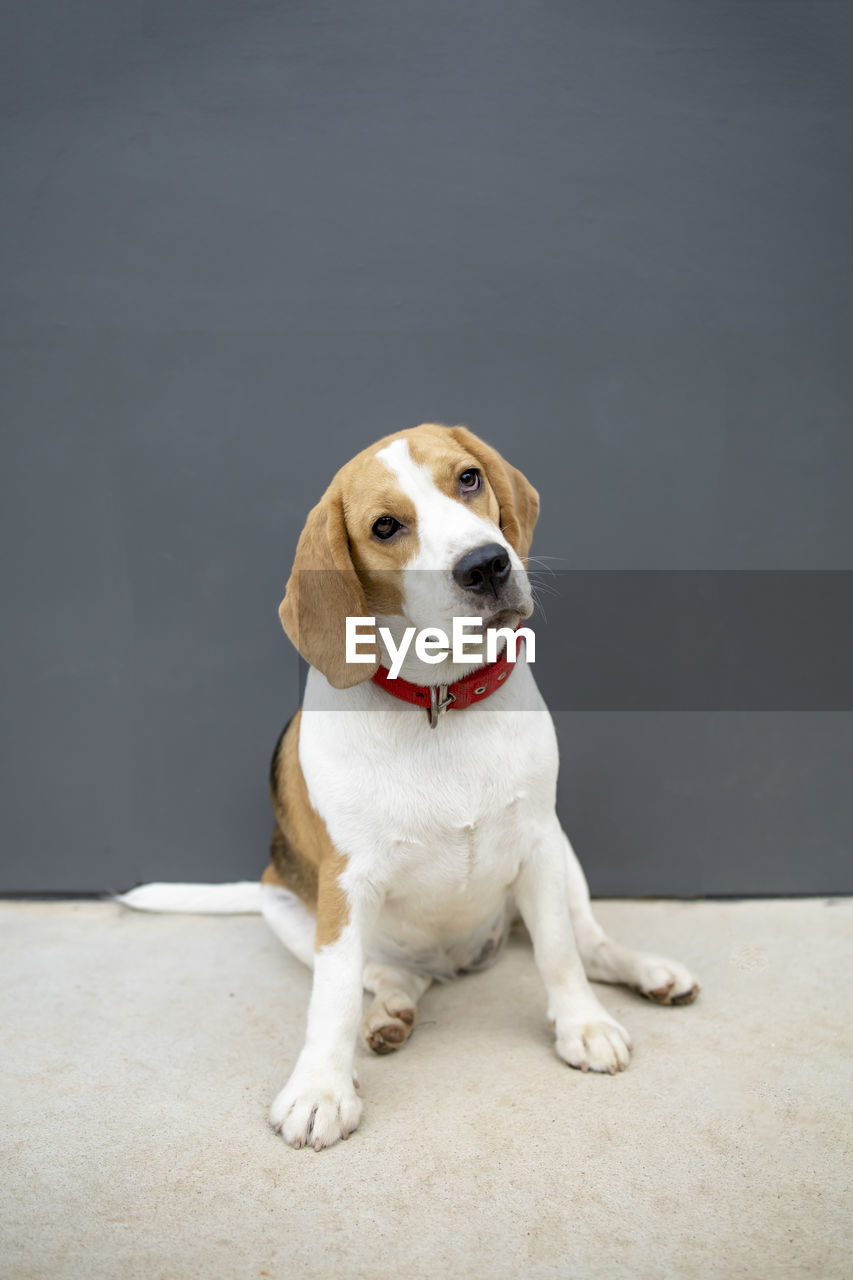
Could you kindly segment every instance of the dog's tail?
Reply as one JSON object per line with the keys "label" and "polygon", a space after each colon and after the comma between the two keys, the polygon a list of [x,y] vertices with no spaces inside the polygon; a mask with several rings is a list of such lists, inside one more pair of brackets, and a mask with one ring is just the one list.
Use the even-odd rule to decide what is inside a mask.
{"label": "dog's tail", "polygon": [[155,912],[169,912],[218,915],[223,914],[259,914],[261,910],[261,885],[258,880],[221,884],[155,883],[145,884],[115,897],[115,901],[133,909]]}

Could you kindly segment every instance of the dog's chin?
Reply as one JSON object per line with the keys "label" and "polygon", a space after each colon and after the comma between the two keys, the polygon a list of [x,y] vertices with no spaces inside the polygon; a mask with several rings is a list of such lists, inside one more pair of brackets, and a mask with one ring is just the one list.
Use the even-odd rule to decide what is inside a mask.
{"label": "dog's chin", "polygon": [[518,609],[504,608],[483,619],[483,626],[488,629],[509,628],[513,630],[517,629],[523,617],[528,617],[530,613],[522,614]]}

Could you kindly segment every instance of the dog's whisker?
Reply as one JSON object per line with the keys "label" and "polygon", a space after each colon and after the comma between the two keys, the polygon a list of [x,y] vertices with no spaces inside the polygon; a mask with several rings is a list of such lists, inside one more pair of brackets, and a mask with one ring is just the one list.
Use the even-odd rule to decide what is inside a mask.
{"label": "dog's whisker", "polygon": [[555,575],[559,571],[551,566],[545,563],[547,560],[561,561],[567,565],[569,562],[568,557],[556,556],[536,556],[528,555],[527,559],[528,565],[532,563],[539,565],[544,570]]}
{"label": "dog's whisker", "polygon": [[547,612],[543,603],[538,594],[536,589],[532,587],[531,592],[533,599],[535,608],[541,613],[543,621],[547,624]]}
{"label": "dog's whisker", "polygon": [[556,597],[560,596],[561,592],[551,583],[543,582],[533,576],[529,579],[532,591],[534,590],[543,594],[547,594]]}

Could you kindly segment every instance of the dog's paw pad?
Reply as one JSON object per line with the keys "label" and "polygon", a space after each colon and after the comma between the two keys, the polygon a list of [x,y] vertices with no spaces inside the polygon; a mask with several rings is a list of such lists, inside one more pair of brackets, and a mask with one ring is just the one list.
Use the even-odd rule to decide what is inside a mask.
{"label": "dog's paw pad", "polygon": [[364,1019],[362,1030],[365,1042],[372,1051],[378,1054],[388,1054],[399,1048],[408,1038],[413,1028],[415,1019],[415,1010],[405,997],[398,1000],[387,997],[374,1000]]}
{"label": "dog's paw pad", "polygon": [[367,1042],[372,1051],[378,1054],[386,1054],[394,1051],[404,1043],[407,1037],[407,1032],[404,1024],[397,1022],[384,1024],[371,1030],[367,1037]]}
{"label": "dog's paw pad", "polygon": [[664,1005],[680,1005],[692,1003],[696,998],[700,990],[699,985],[689,971],[679,963],[652,957],[644,957],[638,964],[637,981],[631,985],[640,994],[654,1002]]}
{"label": "dog's paw pad", "polygon": [[391,991],[386,989],[373,1000],[366,1013],[362,1025],[362,1033],[365,1041],[369,1048],[378,1054],[391,1053],[405,1043],[412,1031],[415,1020],[415,1009],[409,996],[401,991]]}

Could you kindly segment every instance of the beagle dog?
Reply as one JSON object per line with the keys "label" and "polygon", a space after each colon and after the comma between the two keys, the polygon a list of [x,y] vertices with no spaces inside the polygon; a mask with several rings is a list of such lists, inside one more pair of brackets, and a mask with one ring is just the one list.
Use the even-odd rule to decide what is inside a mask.
{"label": "beagle dog", "polygon": [[[359,1029],[370,1049],[383,1054],[400,1048],[414,1029],[418,1001],[433,981],[483,968],[497,958],[517,912],[529,930],[560,1058],[581,1071],[616,1072],[628,1067],[630,1035],[601,1005],[588,980],[623,984],[662,1004],[687,1004],[697,996],[698,984],[682,964],[626,948],[608,938],[592,914],[586,880],[555,810],[559,752],[553,722],[540,694],[523,641],[511,662],[510,639],[534,609],[525,565],[538,513],[538,494],[521,472],[465,427],[429,423],[386,436],[342,466],[306,520],[279,613],[286,634],[309,664],[303,702],[280,736],[270,767],[274,822],[270,862],[260,884],[217,901],[169,895],[167,886],[143,886],[120,899],[129,905],[154,909],[244,910],[256,904],[284,946],[314,971],[305,1042],[290,1076],[271,1106],[271,1124],[291,1146],[322,1149],[353,1133],[363,1110],[354,1082],[354,1052]],[[494,662],[453,652],[438,663],[429,643],[405,647],[406,634],[450,631],[459,617],[504,637],[505,648]],[[373,638],[356,656],[345,645],[347,619],[373,620]],[[364,1012],[363,989],[373,997]]]}

